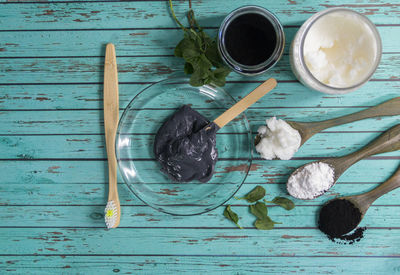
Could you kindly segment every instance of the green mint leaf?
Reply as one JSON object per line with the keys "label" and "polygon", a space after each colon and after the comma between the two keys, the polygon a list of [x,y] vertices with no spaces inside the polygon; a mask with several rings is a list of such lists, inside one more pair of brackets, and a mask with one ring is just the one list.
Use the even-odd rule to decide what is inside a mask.
{"label": "green mint leaf", "polygon": [[205,51],[205,53],[208,59],[212,62],[213,66],[217,67],[218,68],[223,66],[223,63],[220,57],[218,49],[217,42],[216,41],[212,41],[208,46]]}
{"label": "green mint leaf", "polygon": [[183,57],[185,61],[197,66],[197,64],[199,61],[201,54],[197,49],[187,48],[185,48],[182,53],[182,57]]}
{"label": "green mint leaf", "polygon": [[257,229],[262,230],[269,230],[273,229],[275,224],[280,224],[282,223],[272,221],[268,216],[262,219],[257,219],[254,224]]}
{"label": "green mint leaf", "polygon": [[239,219],[237,214],[231,210],[230,205],[228,205],[225,209],[223,213],[224,216],[229,220],[235,223],[238,227],[242,229],[242,228],[238,223]]}
{"label": "green mint leaf", "polygon": [[192,50],[196,50],[196,44],[187,34],[187,32],[185,32],[184,37],[178,44],[175,48],[174,53],[175,56],[179,57],[183,57],[183,52],[188,49]]}
{"label": "green mint leaf", "polygon": [[263,187],[258,185],[255,188],[242,198],[238,198],[234,197],[237,199],[244,199],[248,201],[246,202],[252,203],[257,201],[261,199],[265,196],[266,192],[264,188]]}
{"label": "green mint leaf", "polygon": [[184,66],[184,70],[185,74],[192,74],[194,72],[194,68],[193,67],[190,63],[186,62]]}
{"label": "green mint leaf", "polygon": [[287,210],[291,210],[296,207],[295,206],[295,205],[290,199],[283,197],[276,196],[272,201],[267,201],[265,202],[273,203],[280,206],[285,209]]}
{"label": "green mint leaf", "polygon": [[266,204],[262,202],[257,202],[256,204],[250,205],[249,206],[250,212],[259,219],[263,219],[267,217],[268,217],[268,210]]}
{"label": "green mint leaf", "polygon": [[193,73],[190,78],[189,83],[191,86],[198,87],[204,85],[204,80],[199,74]]}
{"label": "green mint leaf", "polygon": [[[207,58],[204,54],[201,54],[199,57],[197,65],[198,65],[198,67],[206,71],[208,71],[212,66],[212,64]],[[210,73],[209,71],[208,74]]]}
{"label": "green mint leaf", "polygon": [[212,82],[216,85],[221,87],[225,85],[226,80],[226,76],[230,73],[230,70],[229,69],[225,67],[220,67],[222,68],[218,68],[213,71],[212,72]]}

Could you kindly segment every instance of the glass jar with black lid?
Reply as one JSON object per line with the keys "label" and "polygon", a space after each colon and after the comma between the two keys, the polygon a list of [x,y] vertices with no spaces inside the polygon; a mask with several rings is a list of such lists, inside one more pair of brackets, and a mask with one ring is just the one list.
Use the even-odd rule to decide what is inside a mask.
{"label": "glass jar with black lid", "polygon": [[278,62],[282,55],[285,42],[285,37],[282,25],[274,14],[264,8],[257,6],[244,6],[231,12],[224,20],[219,28],[218,37],[218,50],[224,62],[234,71],[244,75],[257,75],[263,73],[274,66]]}

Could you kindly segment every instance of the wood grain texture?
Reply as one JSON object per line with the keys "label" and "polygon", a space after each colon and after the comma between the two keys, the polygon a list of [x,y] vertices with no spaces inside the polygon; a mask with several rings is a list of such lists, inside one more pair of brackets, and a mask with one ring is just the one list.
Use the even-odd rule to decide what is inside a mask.
{"label": "wood grain texture", "polygon": [[[253,229],[200,229],[138,228],[133,229],[127,228],[120,228],[112,230],[93,228],[15,228],[11,231],[7,228],[0,228],[0,240],[4,247],[1,252],[0,256],[20,254],[31,255],[108,255],[208,255],[255,255],[275,257],[296,256],[376,256],[399,257],[400,255],[397,247],[388,244],[400,233],[400,229],[376,229],[372,228],[366,231],[366,237],[358,244],[344,247],[329,241],[319,230],[298,228],[293,229],[283,228],[265,232]],[[158,245],[149,245],[149,240]]]}
{"label": "wood grain texture", "polygon": [[[2,127],[0,130],[0,135],[43,134],[104,134],[102,113],[101,110],[62,110],[60,111],[0,111],[0,123]],[[318,121],[335,117],[353,112],[360,108],[346,108],[342,109],[336,108],[287,108],[267,109],[251,109],[246,112],[246,117],[251,122],[251,131],[256,132],[259,126],[265,123],[266,118],[274,116],[278,118],[297,121]],[[383,131],[394,125],[398,122],[398,116],[391,117],[373,118],[330,128],[329,131]],[[161,109],[159,110],[144,110],[136,119],[142,122],[143,127],[137,130],[137,134],[154,134],[168,116],[172,114],[174,109]],[[201,109],[200,112],[206,117],[213,117],[214,110]],[[232,133],[232,126],[228,124],[221,129],[221,133]],[[175,107],[179,105],[179,100],[169,104]],[[149,121],[153,121],[154,117],[163,118],[150,124]]]}
{"label": "wood grain texture", "polygon": [[[110,41],[118,45],[118,55],[121,56],[166,55],[173,56],[173,50],[177,43],[182,37],[182,31],[179,29],[172,29],[118,30],[93,30],[71,31],[45,31],[35,32],[29,31],[7,32],[0,32],[0,49],[1,47],[0,57],[8,57],[21,58],[28,57],[32,58],[39,57],[56,57],[79,56],[103,56],[102,48],[98,45],[104,45]],[[384,40],[383,49],[383,54],[399,51],[398,46],[400,42],[400,31],[398,27],[387,25],[376,27]],[[290,44],[299,26],[284,26],[284,30],[286,39],[284,54],[288,54]],[[207,29],[206,32],[212,36],[217,35],[217,29]]]}
{"label": "wood grain texture", "polygon": [[[3,16],[0,20],[0,25],[2,30],[72,29],[130,28],[177,28],[176,23],[171,19],[166,0],[133,2],[102,2],[92,3],[88,2],[78,3],[34,3],[5,5],[1,7]],[[367,16],[376,24],[397,24],[400,12],[400,3],[388,3],[383,0],[379,0],[372,3],[367,0],[358,1],[350,0],[345,0],[338,3],[333,0],[322,2],[316,0],[310,1],[304,0],[292,2],[286,2],[255,0],[235,0],[224,2],[224,6],[216,1],[192,1],[200,26],[218,27],[228,12],[243,5],[256,5],[265,6],[276,14],[284,25],[299,25],[316,12],[327,8],[341,6],[351,8]],[[187,2],[174,1],[175,10],[179,19],[184,21],[188,8]],[[8,21],[7,18],[14,18]]]}
{"label": "wood grain texture", "polygon": [[[104,228],[104,222],[103,213],[104,209],[104,205],[84,205],[36,206],[31,205],[27,206],[1,206],[0,218],[6,220],[0,227],[39,227],[62,228],[66,227],[93,228]],[[123,205],[120,227],[133,228],[166,228],[170,229],[183,228],[191,228],[194,230],[198,228],[207,229],[219,229],[222,231],[225,229],[235,229],[236,226],[222,216],[225,207],[220,207],[204,215],[201,220],[194,216],[185,217],[165,215],[155,210],[145,206],[131,205]],[[275,226],[275,228],[308,228],[317,229],[316,221],[314,217],[318,215],[321,205],[299,205],[289,212],[281,208],[273,206],[268,208],[270,217],[275,221],[283,223]],[[360,225],[370,228],[380,228],[380,230],[385,230],[389,228],[400,228],[400,219],[397,213],[398,209],[398,205],[379,205],[377,201],[376,206],[372,205],[367,214]],[[234,205],[235,201],[231,201],[232,204],[231,209],[241,217],[239,221],[240,225],[248,229],[255,229],[254,225],[255,217],[249,214],[249,210],[247,205]],[[99,203],[103,203],[104,198],[100,198]],[[398,191],[397,198],[400,194]]]}
{"label": "wood grain texture", "polygon": [[[90,83],[101,83],[103,75],[103,67],[104,59],[100,57],[64,58],[55,57],[53,58],[17,59],[9,58],[0,59],[0,76],[1,84],[50,83],[77,83],[81,84]],[[153,82],[182,73],[183,63],[182,59],[169,56],[145,56],[136,58],[128,57],[117,57],[119,72],[119,81],[123,83],[140,82]],[[399,80],[398,69],[400,66],[400,53],[383,54],[379,66],[372,79]],[[290,68],[289,59],[289,55],[284,55],[280,61],[268,73],[268,77],[276,78],[279,81],[296,80]],[[247,81],[246,77],[238,74],[231,74],[228,79],[230,81]],[[260,75],[251,78],[252,81],[265,81],[266,75]],[[20,77],[21,73],[24,74],[24,79]],[[68,73],[68,78],[64,77]]]}
{"label": "wood grain texture", "polygon": [[[126,256],[55,256],[0,256],[0,270],[12,274],[22,273],[27,274],[69,273],[80,274],[88,274],[95,270],[100,273],[139,274],[202,274],[206,273],[217,274],[235,274],[239,270],[246,274],[281,274],[287,272],[292,272],[298,274],[320,274],[348,272],[352,274],[365,274],[364,270],[373,270],[375,274],[395,274],[400,271],[398,258],[356,257],[337,257],[333,256],[327,257],[287,257],[272,258],[264,256],[244,257],[224,256],[226,257],[210,256]],[[358,267],[363,266],[363,271]]]}
{"label": "wood grain texture", "polygon": [[[240,230],[222,216],[223,206],[203,215],[190,217],[170,216],[153,210],[133,195],[118,176],[122,212],[121,228],[111,231],[103,229],[103,211],[107,197],[107,165],[104,145],[102,84],[105,43],[110,42],[117,44],[120,84],[120,113],[140,90],[159,80],[182,73],[182,60],[173,56],[173,48],[183,35],[170,16],[166,1],[33,1],[18,0],[18,4],[0,2],[0,169],[3,173],[0,179],[0,267],[1,274],[223,274],[283,274],[295,272],[302,274],[398,274],[400,270],[400,257],[398,245],[400,241],[399,188],[380,198],[371,206],[361,225],[368,227],[364,240],[348,247],[332,243],[316,228],[316,216],[322,204],[338,195],[349,195],[371,190],[389,177],[399,166],[399,151],[383,154],[361,161],[346,171],[335,186],[324,196],[312,201],[295,201],[297,207],[290,212],[275,206],[268,207],[272,218],[283,223],[271,231],[256,231],[246,202],[231,199],[227,202],[241,217],[240,222],[246,229]],[[295,0],[291,1],[239,0],[225,1],[193,0],[193,7],[201,25],[206,27],[208,33],[213,36],[226,13],[244,4],[254,4],[266,7],[276,14],[284,26],[286,37],[284,57],[272,71],[265,75],[253,78],[231,75],[225,88],[237,101],[269,77],[276,77],[279,85],[247,111],[253,135],[269,116],[300,121],[317,121],[349,114],[377,104],[399,95],[400,83],[400,4],[395,1],[344,0],[340,1]],[[342,6],[361,12],[377,24],[383,43],[383,59],[372,80],[356,92],[345,95],[327,95],[311,91],[297,82],[289,67],[288,48],[299,26],[316,11],[335,6]],[[310,139],[290,161],[264,161],[256,153],[249,175],[237,195],[242,196],[259,184],[266,188],[268,197],[286,196],[285,183],[289,174],[296,168],[315,159],[339,156],[354,152],[400,121],[398,116],[361,121],[328,129]],[[170,114],[171,99],[160,97],[160,109],[143,111],[141,118],[143,127],[134,139],[146,149],[151,146],[155,130],[148,127],[150,120]],[[229,134],[228,124],[218,136],[221,157],[230,158],[230,148],[224,146],[224,135]],[[188,1],[174,1],[177,17],[185,22]],[[150,158],[149,151],[133,147],[134,155],[145,164]],[[193,106],[208,116],[216,110],[207,110],[205,102],[192,102]],[[159,185],[160,191],[171,196],[180,189],[173,186]],[[172,100],[176,106],[188,102],[183,95]],[[240,167],[232,166],[225,170],[238,173]]]}
{"label": "wood grain texture", "polygon": [[[0,159],[19,159],[23,160],[44,159],[80,159],[97,160],[106,158],[104,146],[104,135],[45,135],[43,136],[0,136]],[[329,157],[335,157],[347,154],[353,152],[379,135],[379,132],[370,132],[348,133],[344,132],[338,133],[326,132],[328,133],[320,133],[309,142],[303,145],[301,149],[295,154],[295,158],[316,158],[324,156]],[[219,153],[220,158],[228,158],[230,154],[230,146],[223,143],[227,135],[221,134],[217,134],[217,148],[220,148]],[[137,143],[149,148],[153,145],[154,135],[137,135],[134,139]],[[136,158],[141,159],[149,156],[144,151],[136,146],[132,146],[132,153]],[[388,153],[381,156],[394,157],[400,157],[400,153],[397,151]],[[238,135],[239,140],[246,140],[246,135]],[[333,146],[333,142],[340,143],[340,147]],[[259,155],[255,153],[254,158],[260,159]]]}

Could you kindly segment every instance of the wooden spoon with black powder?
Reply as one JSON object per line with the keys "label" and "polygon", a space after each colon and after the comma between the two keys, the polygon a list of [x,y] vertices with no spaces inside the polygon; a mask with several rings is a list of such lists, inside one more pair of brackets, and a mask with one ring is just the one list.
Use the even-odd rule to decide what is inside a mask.
{"label": "wooden spoon with black powder", "polygon": [[381,196],[399,187],[400,187],[400,167],[395,174],[386,181],[374,189],[368,192],[359,195],[342,197],[327,202],[321,209],[319,216],[319,229],[327,235],[332,241],[336,238],[346,241],[352,242],[357,241],[362,237],[363,228],[359,228],[350,235],[346,235],[357,227],[365,215],[368,209],[375,200]]}

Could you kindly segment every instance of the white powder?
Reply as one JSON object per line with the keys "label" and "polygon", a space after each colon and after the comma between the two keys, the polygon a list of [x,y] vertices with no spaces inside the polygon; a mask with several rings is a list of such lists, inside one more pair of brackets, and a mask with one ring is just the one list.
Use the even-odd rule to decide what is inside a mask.
{"label": "white powder", "polygon": [[377,57],[377,41],[371,29],[364,21],[360,15],[344,11],[336,11],[323,16],[316,21],[311,27],[305,39],[304,46],[304,57],[306,65],[315,78],[331,87],[344,88],[359,84],[369,75],[374,66],[374,63]]}
{"label": "white powder", "polygon": [[300,133],[283,120],[274,117],[266,120],[266,126],[262,126],[258,128],[258,133],[261,138],[259,142],[255,147],[257,152],[260,153],[262,158],[270,160],[276,158],[284,160],[289,160],[296,153],[300,146],[301,142],[301,138]]}
{"label": "white powder", "polygon": [[287,184],[287,189],[290,195],[297,198],[302,199],[312,199],[319,195],[323,194],[327,190],[333,185],[334,181],[334,169],[329,165],[323,162],[313,162],[303,167],[299,172],[293,173],[289,178]]}

